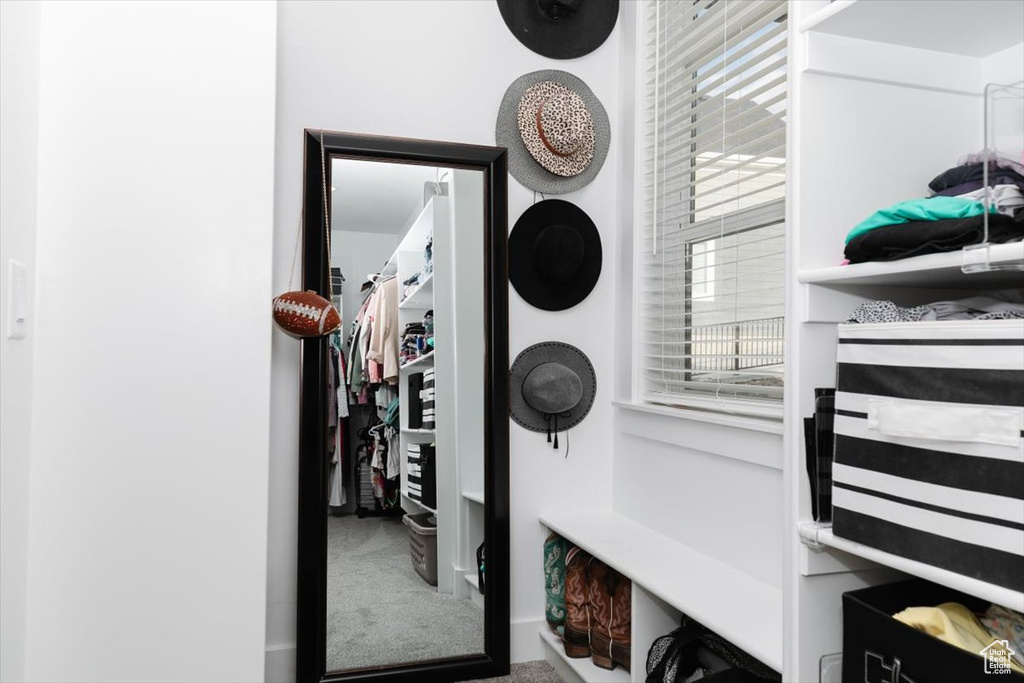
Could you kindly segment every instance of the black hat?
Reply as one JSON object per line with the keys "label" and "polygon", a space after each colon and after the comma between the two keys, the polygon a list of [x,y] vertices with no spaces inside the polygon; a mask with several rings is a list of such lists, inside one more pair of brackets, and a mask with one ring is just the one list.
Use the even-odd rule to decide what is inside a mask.
{"label": "black hat", "polygon": [[557,431],[571,428],[583,420],[593,404],[596,391],[596,375],[589,359],[576,347],[560,342],[542,342],[526,349],[517,356],[510,371],[510,412],[512,419],[528,430],[547,433],[550,441],[554,432],[554,447],[558,448]]}
{"label": "black hat", "polygon": [[509,249],[509,278],[519,295],[533,306],[550,311],[564,310],[576,305],[587,297],[597,282],[601,271],[602,253],[600,236],[594,223],[584,211],[570,202],[550,198],[534,204],[519,217],[510,236]]}
{"label": "black hat", "polygon": [[617,20],[619,4],[618,0],[497,0],[503,19],[515,37],[532,51],[552,59],[570,59],[584,56],[595,50],[607,39]]}

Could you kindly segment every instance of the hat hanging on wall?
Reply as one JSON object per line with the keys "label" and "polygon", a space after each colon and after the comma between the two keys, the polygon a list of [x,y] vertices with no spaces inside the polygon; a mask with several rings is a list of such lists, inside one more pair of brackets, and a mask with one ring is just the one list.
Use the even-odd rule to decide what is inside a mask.
{"label": "hat hanging on wall", "polygon": [[541,70],[524,75],[514,81],[506,91],[500,106],[496,124],[496,143],[508,149],[508,170],[513,177],[527,188],[547,194],[561,194],[581,189],[594,179],[606,159],[610,144],[610,125],[607,113],[599,100],[582,80],[571,74],[558,70]]}
{"label": "hat hanging on wall", "polygon": [[510,413],[513,420],[530,431],[545,432],[555,448],[559,448],[558,432],[567,430],[581,422],[592,407],[596,391],[596,376],[591,362],[578,348],[562,342],[544,342],[528,347],[517,356],[510,370]]}
{"label": "hat hanging on wall", "polygon": [[553,59],[570,59],[584,56],[595,50],[607,39],[617,20],[619,5],[618,0],[497,0],[500,11],[506,24],[515,37],[524,45],[534,52]]}
{"label": "hat hanging on wall", "polygon": [[543,310],[558,311],[573,307],[587,297],[599,279],[602,263],[602,247],[599,232],[590,217],[576,205],[562,200],[550,199],[533,204],[518,219],[511,233],[509,244],[509,278],[517,293],[530,304]]}

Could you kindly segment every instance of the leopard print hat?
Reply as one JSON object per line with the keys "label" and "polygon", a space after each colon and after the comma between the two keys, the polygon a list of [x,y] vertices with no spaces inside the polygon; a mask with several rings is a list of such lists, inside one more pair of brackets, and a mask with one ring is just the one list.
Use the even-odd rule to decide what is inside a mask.
{"label": "leopard print hat", "polygon": [[509,173],[527,188],[550,194],[560,194],[580,189],[593,180],[606,158],[610,143],[610,126],[605,108],[583,81],[569,73],[557,70],[542,70],[519,77],[506,91],[499,112],[496,128],[497,144],[509,150]]}

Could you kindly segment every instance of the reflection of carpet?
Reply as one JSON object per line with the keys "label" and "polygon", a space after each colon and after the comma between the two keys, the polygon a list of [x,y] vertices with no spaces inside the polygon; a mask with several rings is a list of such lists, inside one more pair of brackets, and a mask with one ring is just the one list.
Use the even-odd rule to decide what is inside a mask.
{"label": "reflection of carpet", "polygon": [[328,518],[327,621],[326,660],[328,672],[484,653],[484,613],[470,600],[439,593],[416,573],[410,559],[408,529],[399,518],[358,518],[354,515]]}

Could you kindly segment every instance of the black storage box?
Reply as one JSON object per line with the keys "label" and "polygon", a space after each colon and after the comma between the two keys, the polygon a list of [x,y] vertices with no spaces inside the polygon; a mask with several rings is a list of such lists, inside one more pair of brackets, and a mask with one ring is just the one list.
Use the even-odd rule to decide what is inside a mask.
{"label": "black storage box", "polygon": [[990,603],[924,580],[915,579],[848,592],[843,595],[843,683],[991,683],[995,680],[1005,683],[1024,682],[1024,676],[1014,672],[994,677],[985,671],[986,660],[979,654],[972,654],[894,619],[892,615],[911,607],[929,607],[948,602],[958,602],[975,612],[984,612]]}
{"label": "black storage box", "polygon": [[408,423],[407,427],[410,429],[421,429],[423,422],[423,405],[421,395],[423,388],[423,373],[411,373],[408,377]]}
{"label": "black storage box", "polygon": [[[436,509],[436,466],[435,449],[433,445],[422,444],[409,447],[408,455],[408,463],[410,467],[409,480],[409,496],[431,509]],[[413,448],[418,448],[418,453]]]}

